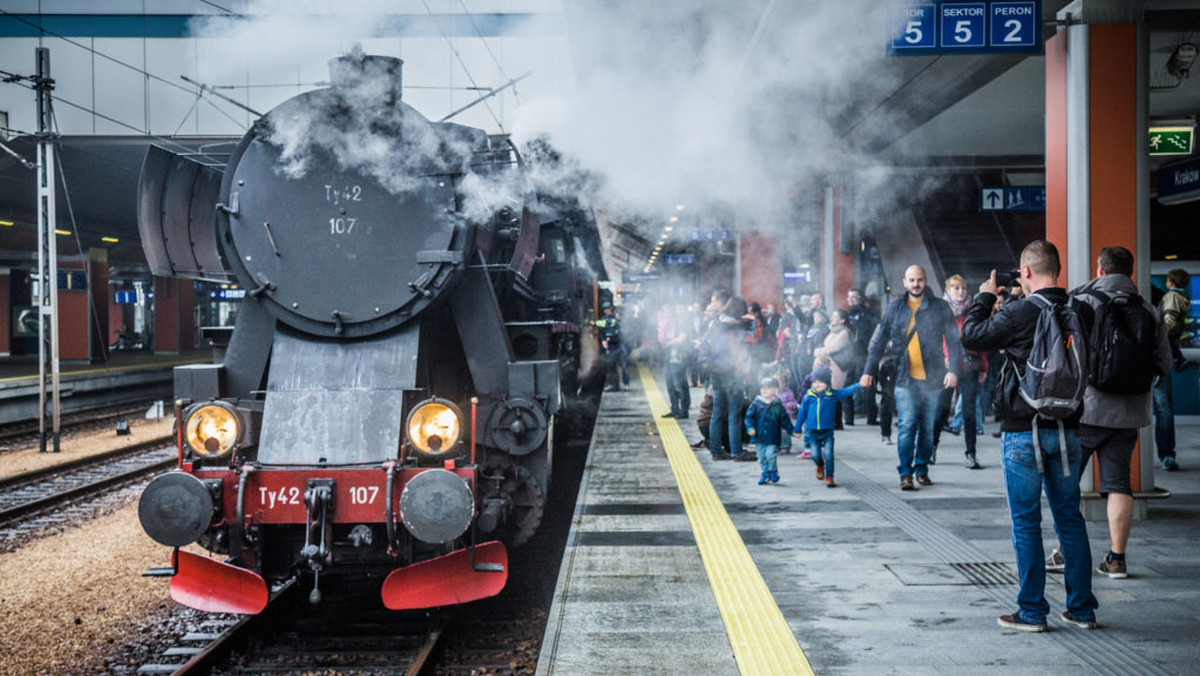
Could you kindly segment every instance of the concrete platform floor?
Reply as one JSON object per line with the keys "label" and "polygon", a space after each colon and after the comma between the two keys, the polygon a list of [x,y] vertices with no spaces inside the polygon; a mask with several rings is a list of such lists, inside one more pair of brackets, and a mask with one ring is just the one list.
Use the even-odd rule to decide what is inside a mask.
{"label": "concrete platform floor", "polygon": [[[1128,551],[1130,577],[1121,581],[1094,574],[1100,629],[1086,632],[1059,620],[1064,594],[1061,575],[1048,574],[1047,597],[1052,606],[1049,633],[1029,634],[1000,629],[995,617],[1015,609],[1016,578],[997,439],[985,434],[979,444],[980,471],[962,467],[963,438],[944,435],[931,487],[903,493],[898,490],[895,446],[882,445],[877,427],[855,426],[837,434],[837,489],[816,481],[813,463],[793,455],[779,456],[780,484],[757,486],[758,463],[713,462],[705,449],[693,450],[804,653],[813,674],[1200,674],[1200,533],[1200,426],[1180,420],[1180,473],[1157,471],[1156,486],[1172,491],[1172,498],[1150,502],[1148,520],[1135,522]],[[631,392],[606,393],[537,674],[739,674],[739,667],[661,441],[656,419],[636,378]],[[1108,547],[1107,523],[1089,522],[1092,551],[1097,560]],[[678,424],[690,442],[701,438],[693,417]],[[1045,544],[1054,544],[1051,516],[1044,510]],[[703,392],[693,388],[693,415]]]}

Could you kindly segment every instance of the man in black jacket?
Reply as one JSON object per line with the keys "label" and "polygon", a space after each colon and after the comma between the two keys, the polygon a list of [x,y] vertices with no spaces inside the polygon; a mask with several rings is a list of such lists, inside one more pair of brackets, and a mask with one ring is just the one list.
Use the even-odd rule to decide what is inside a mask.
{"label": "man in black jacket", "polygon": [[897,447],[901,490],[914,490],[914,482],[924,486],[932,485],[927,468],[932,462],[934,428],[942,389],[957,387],[956,369],[962,362],[962,351],[954,316],[947,303],[927,292],[925,270],[914,264],[905,270],[904,283],[907,294],[888,305],[880,324],[880,329],[873,335],[860,385],[866,389],[873,384],[885,348],[896,364],[895,396],[899,431]]}
{"label": "man in black jacket", "polygon": [[[1060,440],[1057,420],[1038,420],[1038,439],[1033,439],[1034,410],[1020,398],[1018,380],[1031,350],[1042,305],[1028,297],[1034,294],[1057,305],[1068,302],[1066,291],[1056,285],[1062,267],[1055,245],[1040,239],[1028,245],[1021,254],[1019,283],[1027,298],[1005,303],[998,313],[991,315],[998,291],[995,272],[980,286],[978,295],[967,312],[961,338],[962,346],[976,351],[1005,350],[996,395],[997,415],[1001,420],[1003,464],[1020,585],[1017,611],[997,618],[1002,627],[1024,631],[1045,632],[1049,606],[1044,595],[1046,569],[1041,530],[1041,493],[1044,488],[1065,558],[1064,580],[1068,605],[1061,618],[1069,624],[1090,629],[1096,626],[1095,611],[1099,604],[1091,591],[1091,554],[1085,522],[1080,511],[1079,473],[1081,466],[1081,450],[1078,435],[1080,412],[1063,421],[1064,438]],[[1050,457],[1038,463],[1037,453]]]}

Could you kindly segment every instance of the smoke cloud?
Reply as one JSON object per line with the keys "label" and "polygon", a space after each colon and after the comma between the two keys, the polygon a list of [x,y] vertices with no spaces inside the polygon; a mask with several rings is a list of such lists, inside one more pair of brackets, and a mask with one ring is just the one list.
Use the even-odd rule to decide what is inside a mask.
{"label": "smoke cloud", "polygon": [[567,2],[568,33],[579,86],[567,96],[532,101],[520,109],[513,135],[519,140],[542,136],[585,168],[604,176],[602,201],[635,212],[662,215],[678,204],[688,205],[689,213],[738,213],[734,227],[767,228],[792,213],[797,189],[816,177],[872,164],[851,150],[850,124],[862,113],[860,103],[893,86],[889,76],[877,73],[885,41],[886,4],[864,0],[840,2],[727,2],[715,0],[657,3],[628,0],[613,2]]}
{"label": "smoke cloud", "polygon": [[[514,141],[523,148],[545,141],[562,157],[560,162],[533,166],[532,185],[541,192],[578,198],[633,218],[661,219],[678,204],[685,204],[692,224],[762,230],[795,225],[798,195],[811,200],[816,177],[854,173],[867,189],[887,183],[887,173],[874,159],[855,151],[855,122],[898,83],[879,68],[886,37],[887,4],[875,1],[681,0],[660,3],[641,0],[562,0],[575,88],[552,95],[524,96],[511,129]],[[228,46],[229,59],[203,59],[207,77],[219,82],[244,77],[248,63],[258,72],[323,72],[327,59],[346,53],[366,37],[376,36],[388,13],[423,11],[423,5],[378,1],[336,4],[255,0],[240,17],[215,16],[194,22],[193,33]],[[309,169],[314,144],[336,149],[339,163],[378,177],[389,189],[406,189],[399,170],[411,159],[394,155],[380,129],[364,119],[336,128],[317,128],[313,119],[296,118],[271,130],[284,150],[284,170],[295,175]],[[472,215],[483,214],[518,197],[529,187],[501,174],[468,178]],[[417,155],[428,160],[445,152],[438,139],[430,137]],[[434,12],[457,7],[434,3]],[[481,12],[479,2],[468,2],[469,9]]]}

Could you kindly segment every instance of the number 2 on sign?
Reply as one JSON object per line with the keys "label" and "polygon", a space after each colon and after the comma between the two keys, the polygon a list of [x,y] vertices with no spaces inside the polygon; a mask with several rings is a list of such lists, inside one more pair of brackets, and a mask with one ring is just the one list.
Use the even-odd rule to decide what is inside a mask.
{"label": "number 2 on sign", "polygon": [[1004,36],[1004,42],[1021,42],[1020,34],[1022,27],[1021,21],[1013,19],[1005,21],[1004,27],[1010,31]]}

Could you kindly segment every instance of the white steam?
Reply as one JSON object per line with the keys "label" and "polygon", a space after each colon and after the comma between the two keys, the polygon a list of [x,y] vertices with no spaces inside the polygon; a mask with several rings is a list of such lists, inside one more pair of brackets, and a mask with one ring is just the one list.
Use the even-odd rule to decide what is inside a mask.
{"label": "white steam", "polygon": [[732,226],[770,227],[772,220],[792,211],[796,189],[817,176],[842,171],[867,161],[847,150],[847,129],[858,113],[855,103],[892,84],[873,70],[884,50],[886,4],[870,0],[734,3],[718,0],[655,3],[629,0],[621,2],[567,2],[568,28],[579,88],[568,96],[531,102],[519,110],[513,135],[519,140],[544,136],[559,150],[606,178],[603,201],[635,212],[660,215],[676,204],[687,204],[690,213],[734,210],[739,220]]}

